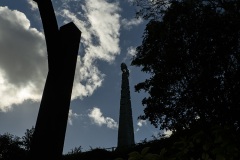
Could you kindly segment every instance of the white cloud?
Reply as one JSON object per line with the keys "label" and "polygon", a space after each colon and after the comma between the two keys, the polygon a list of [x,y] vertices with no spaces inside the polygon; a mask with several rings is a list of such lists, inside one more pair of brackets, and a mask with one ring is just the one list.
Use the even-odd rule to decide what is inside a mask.
{"label": "white cloud", "polygon": [[140,128],[141,127],[144,125],[147,125],[147,121],[145,120],[139,120],[137,124]]}
{"label": "white cloud", "polygon": [[89,64],[91,65],[86,65],[86,63],[84,64],[80,58],[80,56],[78,56],[75,74],[75,76],[72,93],[72,99],[81,98],[92,95],[95,90],[102,85],[104,74],[100,73],[100,72],[96,66]]}
{"label": "white cloud", "polygon": [[[30,22],[24,13],[15,10],[11,10],[6,7],[0,7],[0,46],[1,50],[0,55],[0,82],[1,86],[0,91],[0,95],[1,99],[0,104],[0,111],[6,111],[12,108],[13,105],[21,104],[23,101],[28,100],[40,101],[48,69],[47,66],[47,56],[44,35],[36,29],[30,26]],[[81,98],[92,95],[95,90],[102,85],[105,75],[101,73],[95,64],[95,60],[103,60],[112,63],[120,52],[119,42],[120,18],[119,13],[120,9],[117,3],[111,3],[106,0],[86,0],[84,5],[82,5],[83,12],[81,14],[82,20],[75,14],[69,10],[67,3],[63,3],[66,9],[61,9],[61,12],[57,10],[57,15],[62,17],[67,22],[73,21],[82,32],[80,52],[82,56],[78,56],[72,95],[72,99]],[[37,7],[32,1],[28,0],[33,10]],[[68,0],[75,3],[79,3],[78,1],[72,0]],[[108,119],[109,123],[112,120]]]}
{"label": "white cloud", "polygon": [[66,22],[73,21],[78,27],[82,32],[81,44],[83,43],[85,54],[84,59],[85,63],[92,63],[96,59],[100,59],[105,61],[112,62],[120,52],[119,41],[120,32],[119,34],[120,25],[120,21],[119,23],[120,16],[118,12],[120,10],[117,4],[113,3],[109,3],[104,0],[97,0],[99,1],[91,0],[87,0],[84,6],[82,6],[83,10],[84,21],[79,19],[76,14],[75,14],[69,10],[65,9],[58,13],[60,15],[66,19]]}
{"label": "white cloud", "polygon": [[132,59],[132,57],[136,55],[136,47],[131,46],[127,48],[127,53],[125,57],[123,58],[123,62],[125,62],[130,59]]}
{"label": "white cloud", "polygon": [[31,10],[37,10],[38,8],[38,6],[36,2],[32,0],[27,0],[27,1],[31,8]]}
{"label": "white cloud", "polygon": [[170,137],[172,135],[172,131],[168,130],[164,130],[164,133],[162,133],[166,136],[164,137]]}
{"label": "white cloud", "polygon": [[137,55],[136,54],[136,47],[130,46],[132,47],[127,48],[127,55],[132,57],[133,56]]}
{"label": "white cloud", "polygon": [[68,118],[68,123],[71,125],[73,125],[72,121],[74,120],[72,119],[75,119],[79,117],[81,115],[77,115],[79,114],[73,112],[71,108],[69,111]]}
{"label": "white cloud", "polygon": [[64,5],[65,9],[58,10],[56,14],[64,19],[64,23],[68,22],[73,21],[82,32],[81,38],[81,42],[80,55],[84,55],[80,58],[79,56],[76,69],[74,85],[72,99],[79,97],[81,98],[92,95],[95,90],[102,85],[103,80],[105,75],[96,67],[95,62],[97,60],[102,60],[107,62],[112,63],[117,55],[120,54],[119,40],[120,32],[119,34],[120,26],[120,17],[119,13],[120,9],[117,3],[110,3],[105,0],[86,0],[84,5],[81,5],[82,9],[82,13],[80,14],[78,13],[76,14],[70,11],[66,5]]}
{"label": "white cloud", "polygon": [[139,120],[137,124],[138,128],[137,127],[136,132],[140,131],[140,128],[147,125],[147,121],[145,120]]}
{"label": "white cloud", "polygon": [[102,114],[101,110],[98,108],[94,107],[91,111],[90,109],[90,113],[88,115],[90,119],[91,119],[93,123],[99,126],[105,125],[109,128],[113,129],[117,129],[118,127],[118,126],[117,122],[112,119],[113,118],[108,117],[104,117]]}
{"label": "white cloud", "polygon": [[0,55],[0,95],[1,99],[0,104],[0,111],[6,111],[10,109],[12,105],[16,104],[21,104],[25,100],[30,99],[36,101],[40,100],[47,72],[47,64],[46,49],[44,39],[44,35],[40,32],[35,29],[30,27],[30,23],[26,16],[21,12],[15,10],[11,10],[6,7],[0,7],[0,46],[1,50]]}
{"label": "white cloud", "polygon": [[137,26],[143,23],[143,19],[141,18],[134,18],[129,20],[124,18],[124,20],[123,18],[121,22],[123,26],[123,27],[128,30],[130,30],[133,26]]}

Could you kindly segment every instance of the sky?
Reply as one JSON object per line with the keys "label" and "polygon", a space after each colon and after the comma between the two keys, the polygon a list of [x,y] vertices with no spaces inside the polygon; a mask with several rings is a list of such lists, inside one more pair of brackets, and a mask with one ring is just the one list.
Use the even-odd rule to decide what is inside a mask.
{"label": "sky", "polygon": [[[147,121],[138,120],[138,116],[143,115],[143,108],[141,101],[147,94],[143,92],[137,93],[134,89],[134,85],[145,80],[149,75],[143,73],[139,67],[130,66],[132,57],[136,54],[135,50],[137,46],[141,45],[143,33],[147,22],[142,19],[135,19],[135,13],[137,8],[133,5],[132,0],[52,0],[53,5],[59,27],[73,21],[82,33],[78,55],[68,121],[64,146],[64,154],[68,152],[75,147],[81,146],[83,151],[87,151],[93,148],[109,148],[117,146],[118,123],[119,118],[121,83],[121,70],[120,66],[122,62],[126,63],[130,72],[129,77],[134,129],[135,143],[143,142],[144,139],[151,140],[153,135],[156,136],[159,130],[154,127]],[[26,131],[35,125],[45,82],[48,70],[46,46],[42,24],[38,8],[35,2],[31,0],[0,0],[0,110],[0,134],[9,133],[17,136],[22,137]]]}

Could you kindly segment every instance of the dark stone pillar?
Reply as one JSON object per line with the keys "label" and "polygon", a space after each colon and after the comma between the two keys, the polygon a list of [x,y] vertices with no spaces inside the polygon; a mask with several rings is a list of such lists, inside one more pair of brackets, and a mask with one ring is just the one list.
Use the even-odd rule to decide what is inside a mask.
{"label": "dark stone pillar", "polygon": [[134,145],[135,144],[134,139],[134,135],[133,122],[132,115],[131,102],[129,85],[129,81],[128,79],[129,75],[129,71],[127,68],[126,64],[122,63],[121,65],[122,75],[121,95],[120,106],[119,125],[118,134],[118,143],[117,148],[121,148],[130,147]]}
{"label": "dark stone pillar", "polygon": [[30,157],[32,160],[41,159],[49,159],[56,160],[61,159],[63,149],[70,104],[76,64],[81,34],[78,28],[72,22],[63,26],[58,29],[57,23],[52,4],[50,0],[35,0],[38,4],[43,25],[47,48],[48,56],[48,65],[49,69],[45,85],[39,110],[36,124],[30,151]]}

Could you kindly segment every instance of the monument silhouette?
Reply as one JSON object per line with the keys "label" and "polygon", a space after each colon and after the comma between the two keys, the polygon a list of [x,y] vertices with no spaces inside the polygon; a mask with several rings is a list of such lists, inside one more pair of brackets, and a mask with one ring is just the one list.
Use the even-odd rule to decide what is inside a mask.
{"label": "monument silhouette", "polygon": [[51,0],[34,0],[38,5],[41,17],[44,30],[45,38],[47,47],[48,59],[48,73],[45,85],[39,110],[32,141],[30,149],[30,154],[29,158],[33,160],[43,159],[49,159],[56,160],[61,159],[63,150],[65,136],[71,97],[73,83],[75,72],[77,58],[81,34],[79,30],[73,22],[67,24],[59,28],[58,27],[57,22]]}
{"label": "monument silhouette", "polygon": [[120,107],[119,122],[118,137],[118,141],[117,148],[125,148],[133,146],[135,144],[134,137],[133,121],[132,116],[131,100],[130,96],[129,81],[128,76],[129,78],[129,71],[125,63],[123,63],[121,64],[122,76],[121,92]]}

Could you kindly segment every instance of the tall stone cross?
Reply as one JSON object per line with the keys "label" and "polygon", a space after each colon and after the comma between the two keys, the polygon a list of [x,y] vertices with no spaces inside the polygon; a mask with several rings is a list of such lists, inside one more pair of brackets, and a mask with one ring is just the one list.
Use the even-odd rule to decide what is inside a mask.
{"label": "tall stone cross", "polygon": [[36,160],[40,159],[43,160],[47,159],[56,160],[61,159],[64,143],[65,136],[72,90],[73,82],[75,73],[76,63],[79,46],[81,35],[81,31],[72,22],[58,28],[57,22],[51,0],[34,0],[38,5],[41,17],[44,30],[45,38],[47,47],[48,59],[48,67],[49,69],[45,85],[39,110],[32,141],[30,149],[30,160]]}
{"label": "tall stone cross", "polygon": [[129,81],[128,76],[129,78],[129,71],[125,63],[121,63],[122,77],[121,93],[120,106],[119,122],[118,137],[118,142],[117,146],[118,150],[120,148],[132,147],[135,144],[134,139],[133,121],[132,116],[131,100],[130,96]]}

